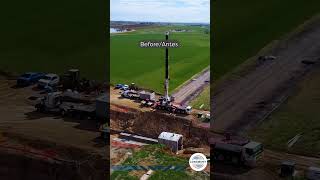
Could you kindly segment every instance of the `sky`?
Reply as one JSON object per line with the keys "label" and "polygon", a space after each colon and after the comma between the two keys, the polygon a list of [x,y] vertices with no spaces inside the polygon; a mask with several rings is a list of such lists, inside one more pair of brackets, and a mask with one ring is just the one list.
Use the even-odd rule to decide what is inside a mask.
{"label": "sky", "polygon": [[160,22],[174,22],[197,23],[210,23],[210,0],[111,0],[110,5],[110,17],[112,21],[127,21]]}

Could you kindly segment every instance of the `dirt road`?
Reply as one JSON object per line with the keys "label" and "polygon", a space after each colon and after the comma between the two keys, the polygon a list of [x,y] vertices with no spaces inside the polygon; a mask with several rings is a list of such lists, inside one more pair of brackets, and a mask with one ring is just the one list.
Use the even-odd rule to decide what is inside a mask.
{"label": "dirt road", "polygon": [[306,69],[308,66],[300,62],[303,60],[308,60],[315,61],[319,60],[320,54],[320,20],[309,25],[302,31],[294,35],[290,38],[276,45],[267,55],[272,55],[277,57],[277,59],[266,61],[259,65],[252,71],[232,82],[227,86],[220,89],[217,86],[217,94],[213,95],[211,100],[214,110],[213,114],[214,120],[211,124],[211,128],[215,131],[219,132],[228,131],[240,131],[247,123],[248,116],[246,116],[248,112],[263,103],[275,94],[278,88],[285,85],[298,74]]}
{"label": "dirt road", "polygon": [[175,92],[171,95],[175,97],[175,102],[182,105],[188,104],[188,102],[189,102],[202,92],[202,91],[205,87],[209,85],[210,77],[210,66],[209,68],[190,80],[186,83],[180,88]]}

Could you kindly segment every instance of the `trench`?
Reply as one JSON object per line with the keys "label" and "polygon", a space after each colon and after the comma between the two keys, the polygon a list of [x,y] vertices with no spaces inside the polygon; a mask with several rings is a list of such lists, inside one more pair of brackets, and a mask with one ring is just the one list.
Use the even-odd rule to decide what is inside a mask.
{"label": "trench", "polygon": [[210,130],[199,127],[193,124],[191,120],[185,117],[179,116],[174,116],[169,114],[157,112],[148,111],[144,112],[133,109],[128,108],[114,105],[110,110],[110,125],[113,130],[121,131],[135,134],[143,136],[157,139],[161,132],[170,132],[180,134],[184,136],[184,147],[198,147],[202,145],[208,145],[209,139],[211,135]]}

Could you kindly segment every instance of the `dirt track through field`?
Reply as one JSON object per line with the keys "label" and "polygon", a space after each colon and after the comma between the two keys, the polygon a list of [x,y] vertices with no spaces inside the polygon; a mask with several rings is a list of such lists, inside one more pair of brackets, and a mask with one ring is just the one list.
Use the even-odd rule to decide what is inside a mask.
{"label": "dirt track through field", "polygon": [[198,95],[200,94],[205,87],[209,85],[210,77],[210,68],[206,68],[208,69],[202,72],[198,75],[192,79],[190,80],[175,92],[173,95],[175,98],[175,102],[179,104],[183,105],[187,104]]}
{"label": "dirt track through field", "polygon": [[217,92],[220,92],[212,96],[211,101],[213,105],[213,116],[215,120],[211,124],[211,128],[215,131],[219,132],[228,131],[240,131],[242,127],[237,125],[246,120],[246,113],[257,106],[260,103],[265,101],[275,93],[279,87],[283,85],[295,76],[298,72],[303,71],[307,66],[300,62],[304,60],[319,61],[320,53],[320,20],[307,26],[306,29],[285,41],[281,42],[266,55],[272,55],[277,57],[277,59],[266,61],[260,65],[254,70],[242,77],[240,77],[229,85],[220,89],[217,86]]}

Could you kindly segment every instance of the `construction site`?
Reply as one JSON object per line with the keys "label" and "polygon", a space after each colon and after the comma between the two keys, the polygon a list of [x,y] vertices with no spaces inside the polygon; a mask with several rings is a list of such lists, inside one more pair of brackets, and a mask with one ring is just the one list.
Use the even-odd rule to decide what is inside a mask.
{"label": "construction site", "polygon": [[106,129],[104,125],[107,121],[107,99],[105,98],[106,91],[104,85],[98,82],[80,79],[80,71],[76,69],[71,69],[62,75],[58,75],[50,73],[36,73],[34,72],[26,73],[20,76],[14,76],[10,74],[2,73],[0,79],[0,112],[1,114],[0,123],[1,138],[0,145],[1,156],[0,179],[52,179],[56,180],[61,179],[106,179],[107,175],[108,150],[107,146]]}
{"label": "construction site", "polygon": [[[159,83],[164,84],[163,94],[159,94],[152,91],[140,88],[134,83],[129,85],[123,84],[117,84],[110,88],[110,122],[111,164],[112,166],[124,164],[130,165],[129,160],[135,157],[135,153],[143,152],[144,146],[148,147],[154,144],[163,144],[167,148],[166,153],[174,158],[182,158],[187,160],[193,153],[198,151],[210,156],[210,148],[208,142],[209,135],[208,135],[210,123],[210,112],[208,111],[193,109],[189,104],[203,89],[209,85],[210,77],[210,71],[206,70],[202,72],[193,79],[183,84],[181,88],[170,95],[169,90],[170,79],[175,77],[169,77],[169,47],[163,49],[165,56],[164,62],[165,66],[164,81]],[[117,174],[111,171],[111,175],[112,179],[131,177],[139,178],[147,175],[153,177],[157,176],[159,172],[140,171],[132,172],[125,176]],[[187,170],[191,178],[200,177],[208,180],[210,167],[207,167],[206,171],[201,174],[194,175],[190,169]],[[149,160],[149,163],[145,162],[146,158],[138,161],[138,165],[160,165],[162,164],[152,164],[153,160]],[[166,42],[169,38],[169,31],[164,34]],[[178,165],[188,166],[187,162]],[[146,157],[147,159],[153,157]],[[160,175],[165,176],[165,174]]]}
{"label": "construction site", "polygon": [[[300,26],[282,39],[271,43],[248,61],[224,78],[215,83],[215,89],[211,101],[212,115],[210,119],[210,113],[192,108],[188,104],[197,91],[189,93],[184,87],[191,89],[200,89],[209,79],[199,77],[189,81],[171,96],[168,92],[169,81],[175,78],[169,77],[168,66],[168,48],[165,52],[166,56],[165,60],[166,70],[164,81],[158,83],[164,83],[164,89],[163,94],[156,94],[152,91],[145,97],[146,91],[138,88],[134,83],[130,85],[118,84],[110,88],[111,161],[112,165],[129,164],[126,160],[132,158],[134,153],[143,146],[162,142],[160,134],[167,132],[183,136],[183,148],[178,150],[176,157],[180,154],[190,157],[188,153],[202,152],[215,162],[206,172],[216,179],[265,179],[302,178],[317,179],[318,167],[320,160],[316,155],[308,155],[292,153],[288,151],[281,151],[269,148],[255,139],[250,133],[264,122],[268,121],[269,117],[297,91],[297,86],[307,78],[309,73],[319,70],[318,62],[319,58],[319,18],[314,18]],[[291,146],[299,140],[299,135],[287,140]],[[150,172],[141,172],[137,174],[131,173],[139,177],[150,174]],[[200,78],[203,85],[192,84]],[[205,71],[198,76],[202,77],[211,72]],[[211,145],[211,154],[207,151]],[[165,145],[171,150],[171,145]],[[205,121],[206,117],[210,120]]]}

